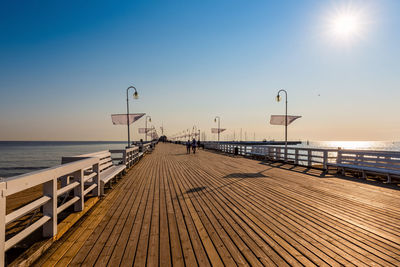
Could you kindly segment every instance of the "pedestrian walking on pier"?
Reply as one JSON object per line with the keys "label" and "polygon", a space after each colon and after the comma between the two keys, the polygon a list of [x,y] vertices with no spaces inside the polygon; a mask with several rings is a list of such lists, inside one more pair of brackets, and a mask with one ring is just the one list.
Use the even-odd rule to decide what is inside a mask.
{"label": "pedestrian walking on pier", "polygon": [[192,146],[193,154],[197,153],[196,152],[196,141],[194,137],[192,141]]}
{"label": "pedestrian walking on pier", "polygon": [[189,139],[186,143],[187,153],[188,154],[190,154],[191,143]]}

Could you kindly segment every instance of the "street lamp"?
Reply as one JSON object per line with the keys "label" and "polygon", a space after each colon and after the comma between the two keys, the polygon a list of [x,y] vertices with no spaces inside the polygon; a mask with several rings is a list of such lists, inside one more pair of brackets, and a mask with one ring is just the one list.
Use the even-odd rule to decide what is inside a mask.
{"label": "street lamp", "polygon": [[285,93],[285,161],[287,158],[287,129],[288,123],[287,117],[288,119],[287,112],[287,106],[288,102],[287,98],[287,91],[283,89],[280,89],[277,94],[276,98],[277,102],[280,102],[281,98],[280,94],[281,92]]}
{"label": "street lamp", "polygon": [[218,119],[218,144],[220,141],[220,117],[218,116],[216,116],[214,120],[214,122],[217,122],[217,117]]}
{"label": "street lamp", "polygon": [[126,97],[127,104],[127,120],[128,136],[128,147],[130,147],[130,133],[129,116],[129,97],[128,93],[129,89],[134,89],[135,93],[134,91],[133,97],[134,99],[138,99],[139,97],[138,93],[135,87],[134,86],[129,86],[126,90],[127,99]]}
{"label": "street lamp", "polygon": [[151,116],[146,116],[145,129],[145,140],[147,143],[147,134],[148,132],[147,127],[147,123],[148,121],[151,122]]}

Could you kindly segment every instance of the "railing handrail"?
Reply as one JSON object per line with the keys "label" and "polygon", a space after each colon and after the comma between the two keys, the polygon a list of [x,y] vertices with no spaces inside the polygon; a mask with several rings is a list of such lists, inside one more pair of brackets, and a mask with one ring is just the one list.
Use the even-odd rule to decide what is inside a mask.
{"label": "railing handrail", "polygon": [[99,155],[109,153],[109,150],[102,150],[104,151],[100,151],[91,153],[78,155],[72,156],[70,157],[98,157]]}
{"label": "railing handrail", "polygon": [[122,149],[110,149],[109,152],[112,153],[119,153],[126,152],[126,153],[134,151],[139,150],[139,147],[137,146],[133,146],[133,147]]}
{"label": "railing handrail", "polygon": [[5,192],[7,196],[17,193],[52,180],[59,177],[69,174],[81,169],[89,168],[94,164],[98,163],[99,158],[86,158],[73,162],[59,165],[36,171],[12,177],[3,178],[3,182],[5,182],[6,186]]}

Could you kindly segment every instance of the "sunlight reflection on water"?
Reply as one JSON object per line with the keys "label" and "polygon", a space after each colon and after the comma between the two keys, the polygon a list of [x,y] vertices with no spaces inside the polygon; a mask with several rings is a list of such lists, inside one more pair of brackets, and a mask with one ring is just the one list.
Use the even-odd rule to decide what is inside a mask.
{"label": "sunlight reflection on water", "polygon": [[400,142],[378,141],[309,141],[308,143],[306,142],[302,143],[307,147],[330,148],[337,148],[339,147],[343,149],[355,149],[366,150],[364,149],[373,150],[400,150]]}

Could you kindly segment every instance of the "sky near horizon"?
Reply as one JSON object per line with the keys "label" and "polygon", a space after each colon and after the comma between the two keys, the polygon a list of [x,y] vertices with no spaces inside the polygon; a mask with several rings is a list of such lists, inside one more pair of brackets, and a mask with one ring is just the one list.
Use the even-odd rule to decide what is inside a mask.
{"label": "sky near horizon", "polygon": [[[139,91],[139,100],[130,97],[130,111],[144,112],[151,116],[154,124],[158,129],[163,124],[167,135],[172,135],[196,125],[211,138],[210,128],[215,127],[214,116],[221,116],[221,128],[228,129],[222,140],[241,130],[247,134],[247,139],[283,139],[284,127],[269,125],[269,117],[273,114],[284,114],[284,102],[276,102],[275,97],[280,87],[288,90],[289,114],[304,116],[289,126],[289,140],[400,140],[400,121],[399,110],[400,89],[400,0],[326,1],[311,0],[297,1],[194,0],[186,1],[16,1],[2,2],[0,10],[0,140],[126,140],[126,127],[112,125],[109,114],[126,112],[126,88],[133,84]],[[339,35],[336,30],[344,13],[355,14],[356,22]],[[145,124],[143,118],[133,125],[134,139],[142,138],[136,131]]]}

